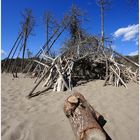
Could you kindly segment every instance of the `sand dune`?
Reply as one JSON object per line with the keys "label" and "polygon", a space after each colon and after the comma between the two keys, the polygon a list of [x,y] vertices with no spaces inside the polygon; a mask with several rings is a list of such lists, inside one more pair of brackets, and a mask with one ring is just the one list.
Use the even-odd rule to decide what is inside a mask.
{"label": "sand dune", "polygon": [[[71,93],[70,91],[64,92],[46,92],[45,94],[29,99],[25,98],[33,86],[34,79],[27,78],[23,78],[23,75],[20,75],[21,78],[13,79],[11,74],[2,74],[2,84],[1,88],[2,92],[1,97],[2,106],[1,110],[2,116],[2,130],[1,134],[2,136],[2,140],[75,140],[75,137],[71,128],[70,124],[63,111],[63,105],[64,101]],[[99,112],[104,116],[107,121],[106,125],[104,127],[106,131],[110,136],[114,140],[138,140],[138,102],[139,104],[138,95],[138,85],[134,83],[128,84],[128,89],[121,87],[118,88],[110,86],[104,87],[102,86],[105,81],[98,80],[96,81],[92,81],[74,88],[74,90],[78,91],[83,94],[90,104]]]}

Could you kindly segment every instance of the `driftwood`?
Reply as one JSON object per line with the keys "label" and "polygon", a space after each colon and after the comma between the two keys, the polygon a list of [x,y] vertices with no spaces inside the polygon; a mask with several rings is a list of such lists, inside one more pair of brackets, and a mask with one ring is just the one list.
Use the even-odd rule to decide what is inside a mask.
{"label": "driftwood", "polygon": [[[41,78],[34,87],[30,92],[28,96],[29,98],[33,96],[33,93],[35,90],[37,88],[44,78],[44,76],[48,74],[50,69],[52,68],[50,66],[50,68]],[[53,67],[53,66],[52,65],[52,67]],[[39,95],[39,94],[38,93],[38,95]]]}
{"label": "driftwood", "polygon": [[[76,86],[83,81],[87,82],[92,80],[97,79],[105,80],[104,86],[108,85],[112,85],[118,87],[122,85],[127,88],[127,83],[131,81],[138,83],[138,68],[137,71],[132,70],[132,68],[128,68],[125,64],[121,64],[115,60],[120,57],[134,65],[138,67],[140,66],[136,63],[116,52],[111,49],[104,46],[104,48],[100,46],[101,42],[100,43],[101,39],[93,37],[88,37],[82,38],[79,33],[79,39],[74,43],[70,44],[60,53],[60,57],[51,56],[49,51],[57,40],[67,27],[69,23],[65,25],[60,25],[52,35],[43,46],[31,60],[27,64],[23,72],[27,72],[26,75],[27,76],[35,77],[34,85],[30,92],[28,96],[32,98],[37,93],[33,93],[40,84],[42,84],[41,87],[45,87],[47,90],[51,89],[54,91],[59,91],[72,90],[73,87]],[[12,74],[16,77],[17,69],[16,64],[16,60],[11,70],[16,74]],[[25,51],[25,47],[26,39],[22,45],[20,50],[24,49]],[[42,92],[38,92],[37,95],[38,95]],[[24,58],[24,51],[23,53],[23,60]],[[19,38],[19,41],[22,36]],[[118,57],[113,57],[116,56]]]}
{"label": "driftwood", "polygon": [[116,73],[117,78],[121,81],[123,85],[127,88],[126,84],[124,82],[117,73],[110,65],[110,69],[114,72],[115,75]]}
{"label": "driftwood", "polygon": [[[52,64],[52,65],[41,78],[30,92],[28,96],[29,98],[33,96],[33,93],[35,90],[37,88],[44,78],[49,72],[52,68],[54,66],[55,62],[59,57],[59,56],[55,58],[53,63]],[[38,94],[39,96],[39,93]]]}
{"label": "driftwood", "polygon": [[[107,52],[103,51],[99,52],[102,54],[98,55],[98,53],[88,53],[81,55],[83,56],[78,57],[70,56],[72,57],[67,57],[65,53],[61,54],[61,56],[56,60],[57,57],[53,58],[47,54],[42,50],[42,56],[44,61],[41,61],[43,62],[36,60],[33,61],[38,64],[36,66],[32,73],[35,73],[37,77],[35,81],[36,85],[29,96],[31,95],[36,88],[40,84],[45,80],[44,84],[41,86],[47,88],[45,89],[50,89],[50,88],[54,91],[59,91],[72,90],[72,89],[78,82],[83,80],[87,81],[95,79],[101,79],[105,80],[104,86],[108,85],[112,85],[118,87],[122,85],[127,88],[126,82],[127,84],[129,81],[133,81],[137,83],[138,79],[138,69],[135,73],[132,69],[126,66],[115,61],[113,55],[109,55],[109,56],[105,54]],[[39,69],[36,68],[38,67]]]}
{"label": "driftwood", "polygon": [[[128,68],[125,64],[119,64],[121,63],[116,61],[120,59],[120,58],[125,60],[139,68],[139,65],[128,58],[112,50],[107,44],[105,47],[101,41],[104,37],[100,38],[93,36],[88,36],[82,37],[80,32],[78,32],[77,40],[73,42],[72,40],[64,45],[64,49],[60,53],[60,58],[51,55],[50,51],[54,44],[63,33],[70,23],[71,25],[70,20],[64,24],[63,22],[59,25],[49,38],[47,36],[47,40],[42,47],[33,58],[32,57],[24,69],[22,64],[22,72],[26,73],[25,77],[26,76],[30,76],[35,78],[33,89],[32,89],[28,96],[32,98],[37,93],[33,93],[40,84],[42,84],[41,87],[45,87],[47,90],[51,89],[54,91],[59,91],[72,90],[73,87],[76,86],[83,81],[87,82],[92,80],[97,79],[105,80],[104,86],[108,85],[112,85],[118,87],[122,85],[127,88],[127,83],[131,81],[138,83],[138,70],[133,70],[132,68]],[[14,57],[15,53],[18,49],[18,42],[21,46],[18,56],[23,51],[22,55],[24,60],[25,51],[27,38],[30,32],[27,27],[20,33],[15,43],[8,56],[9,59],[13,51],[12,59]],[[17,58],[11,68],[11,65],[7,66],[12,70],[14,77],[17,77],[17,72],[19,68],[18,68],[16,64],[17,62]],[[26,20],[25,24],[28,28],[27,20]],[[20,39],[24,41],[21,45]],[[38,92],[37,95],[38,95],[42,92]],[[31,30],[33,25],[31,23]],[[5,67],[5,63],[4,66]]]}
{"label": "driftwood", "polygon": [[47,65],[43,63],[36,60],[34,60],[35,62],[40,64],[46,67],[49,67]]}
{"label": "driftwood", "polygon": [[76,92],[70,96],[65,100],[64,107],[64,112],[65,114],[68,118],[70,122],[75,135],[77,140],[109,140],[111,139],[108,135],[103,128],[104,124],[105,126],[106,121],[105,121],[103,116],[101,115],[96,111],[94,109],[86,100],[83,95],[77,92]]}
{"label": "driftwood", "polygon": [[[29,94],[29,97],[31,97],[36,88],[41,84],[47,89],[51,89],[54,91],[59,91],[72,90],[73,87],[76,86],[83,81],[87,82],[93,80],[98,79],[105,80],[104,86],[108,85],[112,85],[118,87],[122,85],[127,88],[127,83],[131,81],[138,83],[139,79],[138,70],[140,65],[126,57],[111,49],[111,44],[105,43],[105,39],[103,33],[101,38],[94,36],[84,34],[77,28],[74,36],[68,41],[66,41],[60,51],[60,55],[59,59],[52,54],[51,53],[51,49],[58,39],[63,33],[66,29],[75,24],[71,23],[73,20],[65,18],[62,20],[61,24],[58,25],[53,32],[49,38],[48,33],[48,28],[47,31],[47,39],[45,43],[35,56],[28,60],[26,64],[22,63],[17,67],[17,61],[22,51],[22,62],[25,62],[24,55],[25,57],[26,44],[28,37],[32,30],[34,25],[34,19],[31,15],[30,9],[25,15],[25,19],[23,24],[22,29],[17,38],[5,62],[2,66],[2,71],[9,69],[13,72],[13,76],[17,78],[17,73],[22,66],[22,72],[26,73],[25,77],[26,76],[36,77],[34,81],[35,85]],[[136,66],[137,70],[135,70],[135,66],[133,69],[124,64],[119,64],[121,63],[120,58]],[[13,60],[9,61],[11,54],[13,59],[16,55],[14,54],[18,54],[17,59],[12,64]],[[7,62],[11,62],[11,66],[9,63],[9,66]],[[19,53],[16,53],[18,49]],[[54,62],[55,58],[57,60]],[[74,29],[75,27],[70,28]]]}

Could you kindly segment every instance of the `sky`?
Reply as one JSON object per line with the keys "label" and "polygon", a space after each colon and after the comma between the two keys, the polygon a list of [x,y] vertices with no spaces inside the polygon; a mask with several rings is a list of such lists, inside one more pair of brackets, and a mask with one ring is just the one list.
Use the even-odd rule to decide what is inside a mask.
{"label": "sky", "polygon": [[[1,14],[2,19],[1,23],[2,27],[1,31],[2,36],[1,55],[2,59],[6,57],[10,51],[17,37],[22,19],[21,12],[23,12],[26,7],[32,9],[36,22],[36,24],[34,28],[33,33],[28,39],[27,44],[27,48],[35,55],[45,42],[46,41],[45,26],[43,22],[43,15],[45,11],[51,11],[56,19],[60,22],[64,14],[64,13],[68,11],[73,3],[77,5],[85,13],[85,17],[82,26],[89,34],[96,35],[100,35],[101,30],[100,9],[95,0],[1,0],[2,9]],[[105,11],[105,37],[111,38],[113,42],[111,47],[118,52],[124,55],[134,55],[138,53],[138,0],[112,0],[111,4]],[[57,51],[61,48],[64,41],[68,36],[66,30],[54,45],[52,49],[55,51]]]}

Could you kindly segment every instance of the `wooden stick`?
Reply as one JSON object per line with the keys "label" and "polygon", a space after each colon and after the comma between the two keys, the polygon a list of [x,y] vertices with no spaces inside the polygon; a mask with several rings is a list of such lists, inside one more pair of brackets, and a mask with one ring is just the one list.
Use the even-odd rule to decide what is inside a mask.
{"label": "wooden stick", "polygon": [[61,76],[59,76],[57,80],[57,84],[56,91],[59,91],[57,92],[62,91],[64,90],[63,82]]}
{"label": "wooden stick", "polygon": [[54,59],[51,57],[45,54],[42,54],[42,56],[43,56],[48,59],[45,60],[49,59],[53,61]]}
{"label": "wooden stick", "polygon": [[30,92],[28,96],[28,97],[32,96],[33,93],[38,86],[42,81],[47,74],[48,74],[51,69],[55,64],[55,61],[61,56],[57,56],[54,60],[54,63],[53,64],[48,70],[41,78],[33,88]]}
{"label": "wooden stick", "polygon": [[[59,26],[49,39],[43,46],[42,49],[39,50],[35,56],[35,57],[39,57],[41,55],[42,51],[43,48],[43,51],[46,47],[46,46],[56,34],[59,30],[61,27],[62,26]],[[30,65],[33,65],[32,62],[33,64],[32,60],[29,64]],[[31,68],[33,66],[29,67]],[[30,70],[27,72],[28,73]],[[23,71],[24,71],[24,70],[23,69]]]}
{"label": "wooden stick", "polygon": [[36,83],[39,78],[40,78],[41,74],[41,68],[39,64],[38,63],[39,70],[37,72],[37,77],[34,83]]}
{"label": "wooden stick", "polygon": [[[21,38],[19,39],[18,43],[14,51],[12,57],[10,58],[9,63],[7,65],[9,67],[7,68],[7,72],[9,70],[10,66],[11,66],[12,60],[14,58],[15,54],[23,38],[22,38],[22,35]],[[9,66],[8,65],[9,65]]]}
{"label": "wooden stick", "polygon": [[32,60],[35,61],[37,63],[38,63],[46,67],[50,67],[49,66],[37,60]]}
{"label": "wooden stick", "polygon": [[47,86],[47,85],[51,78],[53,70],[53,66],[51,70],[50,71],[49,77],[48,75],[46,82],[43,84],[42,88],[43,87]]}
{"label": "wooden stick", "polygon": [[8,57],[7,57],[5,62],[4,65],[5,67],[5,65],[8,61],[8,59],[9,59],[11,54],[17,43],[21,36],[23,32],[20,32],[20,33],[17,38],[13,46],[8,55]]}
{"label": "wooden stick", "polygon": [[[43,51],[46,47],[48,43],[49,45],[49,43],[59,30],[60,30],[61,26],[59,26],[52,35],[46,43],[44,44],[42,48],[43,48]],[[36,56],[40,56],[41,52],[42,54],[42,49],[40,50],[39,51],[36,55]],[[47,53],[49,51],[48,49]]]}
{"label": "wooden stick", "polygon": [[70,66],[69,69],[68,76],[69,74],[69,89],[72,90],[72,84],[71,79],[72,75],[72,71],[74,64],[74,62],[72,61]]}
{"label": "wooden stick", "polygon": [[60,71],[58,66],[57,65],[56,63],[55,66],[61,78],[64,83],[64,84],[68,91],[68,89],[69,89],[67,84],[63,77],[62,73]]}
{"label": "wooden stick", "polygon": [[67,27],[66,25],[62,30],[53,41],[52,43],[49,47],[47,52],[49,52],[52,47],[57,40]]}
{"label": "wooden stick", "polygon": [[22,70],[22,73],[26,72],[26,70],[29,66],[28,72],[27,70],[27,74],[31,69],[34,63],[31,58],[30,61],[28,64],[29,65],[25,65],[27,66]]}
{"label": "wooden stick", "polygon": [[104,83],[103,86],[106,86],[108,80],[110,76],[109,74],[106,78]]}
{"label": "wooden stick", "polygon": [[110,66],[111,69],[117,76],[125,87],[127,88],[126,84],[124,82],[114,69]]}
{"label": "wooden stick", "polygon": [[108,77],[109,66],[108,65],[108,60],[106,58],[106,77]]}
{"label": "wooden stick", "polygon": [[[41,77],[42,77],[47,70],[49,68],[45,67],[44,67]],[[44,78],[45,80],[45,77]]]}

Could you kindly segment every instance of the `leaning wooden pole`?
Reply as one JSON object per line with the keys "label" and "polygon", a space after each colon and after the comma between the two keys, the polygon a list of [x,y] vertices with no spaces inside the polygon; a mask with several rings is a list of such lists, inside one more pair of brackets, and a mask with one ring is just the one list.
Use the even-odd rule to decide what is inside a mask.
{"label": "leaning wooden pole", "polygon": [[20,32],[20,33],[17,38],[11,50],[10,49],[10,53],[9,53],[7,58],[8,60],[10,56],[17,43],[21,36],[23,32]]}
{"label": "leaning wooden pole", "polygon": [[16,46],[17,43],[21,37],[22,33],[21,31],[17,38],[15,42],[8,55],[8,56],[5,61],[2,69],[2,73],[4,71],[6,64],[7,66],[7,62],[8,62],[11,55],[13,51]]}
{"label": "leaning wooden pole", "polygon": [[61,27],[60,25],[56,30],[48,40],[44,45],[43,45],[42,49],[41,49],[39,50],[35,56],[35,57],[40,56],[41,52],[42,54],[42,50],[43,48],[43,51],[46,47],[48,43],[49,44],[52,39],[57,33],[60,29]]}
{"label": "leaning wooden pole", "polygon": [[[46,47],[48,43],[49,45],[49,43],[52,39],[57,33],[60,29],[61,27],[60,25],[48,40],[43,46],[44,47],[40,47],[43,48],[39,50],[35,56],[35,58],[38,58],[41,54],[43,49],[44,50]],[[34,62],[35,61],[31,61],[25,68],[22,72],[23,73],[29,66],[30,68],[29,67],[27,74],[29,72],[32,67],[32,66]],[[51,49],[49,48],[48,48],[49,50]],[[54,43],[53,42],[53,44],[54,44]],[[52,45],[51,44],[51,46],[52,46]],[[47,52],[48,52],[48,51],[47,50]]]}
{"label": "leaning wooden pole", "polygon": [[31,98],[33,94],[33,93],[35,90],[39,85],[47,74],[49,74],[50,71],[55,64],[55,62],[59,57],[58,55],[54,60],[51,66],[46,72],[43,76],[42,74],[42,76],[35,86],[33,88],[28,95],[28,98]]}
{"label": "leaning wooden pole", "polygon": [[48,44],[49,34],[49,20],[47,18],[46,28],[46,32],[47,42],[47,46],[46,47],[48,52],[48,48],[49,42]]}
{"label": "leaning wooden pole", "polygon": [[28,98],[31,98],[33,94],[33,93],[35,90],[37,88],[44,78],[49,72],[54,65],[52,65],[48,70],[41,78],[33,88],[28,95]]}
{"label": "leaning wooden pole", "polygon": [[[17,76],[17,71],[18,69],[17,64],[17,60],[19,57],[21,52],[24,45],[22,44],[18,53],[17,58],[16,58],[12,67],[12,73],[16,73]],[[10,68],[10,67],[9,66],[9,68]]]}
{"label": "leaning wooden pole", "polygon": [[98,112],[93,109],[91,105],[87,102],[83,95],[77,92],[67,98],[65,101],[64,106],[64,112],[69,119],[70,122],[75,135],[77,140],[107,140],[111,139],[108,135],[103,128],[103,125],[106,123],[102,124],[101,121],[101,119],[105,121],[106,122],[103,117],[103,116],[98,113]]}
{"label": "leaning wooden pole", "polygon": [[64,31],[65,30],[67,26],[65,26],[59,34],[58,34],[49,47],[47,51],[48,54],[50,50],[54,44],[60,36]]}
{"label": "leaning wooden pole", "polygon": [[25,29],[24,42],[23,52],[22,57],[22,71],[24,67],[24,60],[25,54],[26,46],[28,35],[28,28],[29,20],[29,16],[27,19],[27,23],[25,25],[26,28]]}
{"label": "leaning wooden pole", "polygon": [[140,67],[138,66],[140,65],[135,62],[126,57],[121,55],[121,54],[115,51],[112,52],[114,53],[125,59],[127,61],[138,67]]}
{"label": "leaning wooden pole", "polygon": [[[22,40],[22,37],[21,37],[14,51],[12,56],[9,60],[7,66],[7,72],[9,72],[9,68],[11,67],[12,59],[14,58],[15,54],[16,53],[19,46]],[[6,69],[6,68],[5,67],[5,69]]]}
{"label": "leaning wooden pole", "polygon": [[103,49],[104,47],[104,0],[101,0],[101,34],[102,44]]}

